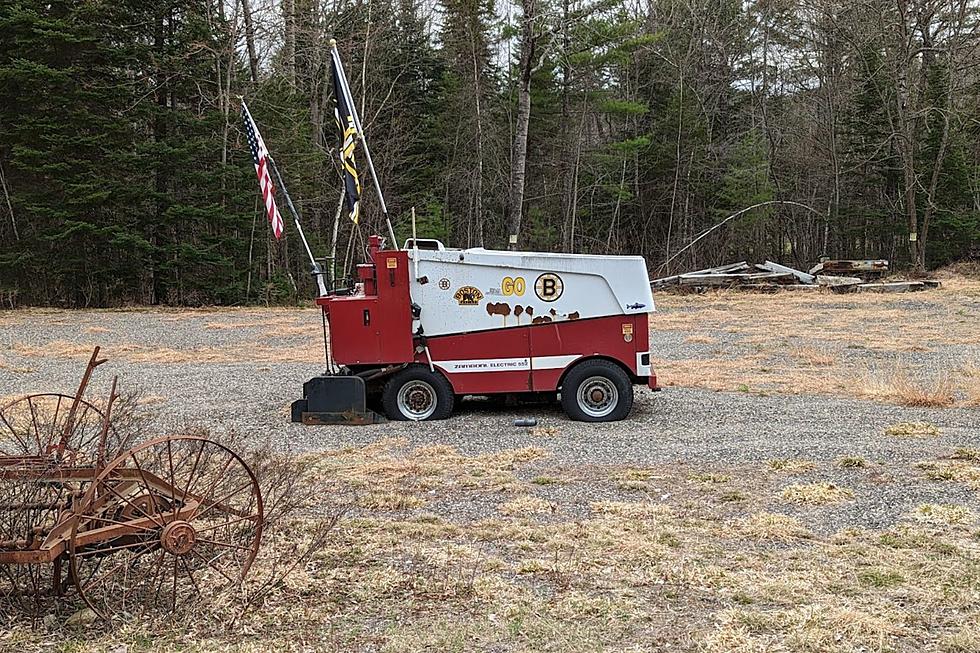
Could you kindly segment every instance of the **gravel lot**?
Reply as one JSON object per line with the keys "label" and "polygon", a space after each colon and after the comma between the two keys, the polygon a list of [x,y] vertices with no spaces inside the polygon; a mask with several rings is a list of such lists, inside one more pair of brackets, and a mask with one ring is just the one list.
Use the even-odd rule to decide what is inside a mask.
{"label": "gravel lot", "polygon": [[[271,442],[291,451],[309,451],[367,444],[382,438],[406,438],[409,446],[446,443],[468,454],[530,446],[546,448],[551,455],[525,473],[570,473],[608,478],[609,469],[635,467],[682,470],[717,470],[751,476],[772,466],[769,461],[800,459],[813,462],[813,467],[791,478],[793,482],[827,481],[853,489],[856,500],[830,508],[806,509],[811,528],[822,533],[853,526],[882,529],[921,503],[953,503],[980,510],[976,494],[962,484],[929,482],[915,463],[946,458],[958,447],[980,448],[980,410],[973,408],[920,409],[830,395],[728,392],[675,386],[657,394],[640,387],[631,419],[615,424],[594,425],[570,422],[554,407],[495,408],[466,401],[450,421],[418,424],[395,423],[361,427],[304,427],[287,423],[288,403],[300,394],[303,381],[321,371],[322,349],[317,312],[297,309],[207,311],[21,311],[0,314],[0,397],[35,391],[73,391],[90,345],[100,344],[111,362],[98,371],[92,395],[104,394],[114,373],[126,387],[138,386],[166,429],[203,424],[215,430],[235,429],[257,442]],[[729,358],[744,345],[730,330],[717,330],[714,346],[685,344],[682,329],[659,332],[655,318],[652,339],[656,359],[703,357],[708,370],[712,353],[724,348]],[[586,484],[540,487],[541,496],[575,507],[597,499]],[[898,422],[929,422],[940,429],[938,438],[886,437],[885,428]],[[977,354],[976,347],[957,345],[954,352],[904,352],[903,357],[935,367],[934,361]],[[837,462],[844,457],[860,457],[869,463],[865,469],[842,469]],[[511,426],[517,417],[537,417],[541,430],[522,429]],[[467,517],[477,506],[445,505],[446,514]],[[820,305],[840,308],[842,300],[821,296]],[[692,324],[698,323],[697,309],[684,304]],[[669,362],[659,372],[670,379]],[[933,307],[925,306],[923,314],[933,318]],[[868,354],[888,359],[890,352]],[[784,505],[783,512],[801,511]]]}

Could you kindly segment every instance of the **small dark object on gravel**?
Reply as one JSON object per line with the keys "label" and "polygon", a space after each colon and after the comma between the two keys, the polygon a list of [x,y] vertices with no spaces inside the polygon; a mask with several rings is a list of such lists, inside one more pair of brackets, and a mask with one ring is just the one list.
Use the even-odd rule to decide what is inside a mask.
{"label": "small dark object on gravel", "polygon": [[537,425],[537,420],[533,418],[526,418],[524,419],[518,419],[514,421],[514,426],[519,427],[533,427]]}

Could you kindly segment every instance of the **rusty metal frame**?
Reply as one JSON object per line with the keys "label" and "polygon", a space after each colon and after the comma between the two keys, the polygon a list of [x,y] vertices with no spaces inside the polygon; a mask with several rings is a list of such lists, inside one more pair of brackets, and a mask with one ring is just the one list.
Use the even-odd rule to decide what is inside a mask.
{"label": "rusty metal frame", "polygon": [[[159,437],[120,452],[110,460],[105,456],[113,405],[119,397],[115,378],[102,419],[95,460],[89,465],[82,465],[73,457],[65,458],[79,407],[93,371],[106,360],[99,360],[97,347],[89,361],[57,445],[44,446],[38,455],[0,455],[0,481],[26,481],[69,491],[48,501],[43,498],[0,506],[0,513],[37,510],[56,512],[57,516],[50,528],[35,527],[32,533],[14,534],[20,539],[0,540],[0,565],[29,565],[54,564],[54,594],[61,595],[66,586],[62,579],[64,563],[70,562],[72,579],[78,586],[83,599],[98,612],[79,584],[76,556],[92,550],[97,554],[103,546],[107,552],[137,544],[149,532],[166,539],[168,530],[179,522],[185,525],[214,508],[227,515],[254,522],[254,529],[241,572],[244,578],[257,554],[264,523],[262,496],[255,475],[241,457],[223,445],[199,436]],[[141,468],[137,453],[165,444],[168,452],[174,440],[202,442],[191,472],[193,476],[206,444],[220,448],[230,456],[221,474],[235,461],[245,469],[255,499],[255,509],[240,510],[227,503],[235,494],[247,489],[248,485],[220,498],[191,491],[189,482],[183,490],[151,471]],[[115,509],[123,508],[136,513],[118,515]],[[141,497],[148,497],[152,505],[139,504]],[[160,510],[159,500],[168,504]],[[169,500],[178,502],[170,508]]]}

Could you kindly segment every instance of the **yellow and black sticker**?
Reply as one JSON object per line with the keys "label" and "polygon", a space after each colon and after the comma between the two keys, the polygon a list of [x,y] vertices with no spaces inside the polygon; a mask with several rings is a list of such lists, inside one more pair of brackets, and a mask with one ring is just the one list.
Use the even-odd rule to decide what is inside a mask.
{"label": "yellow and black sticker", "polygon": [[386,257],[386,265],[387,269],[396,269],[398,266],[398,262],[396,257]]}
{"label": "yellow and black sticker", "polygon": [[549,302],[555,301],[563,294],[563,282],[559,275],[552,273],[544,273],[539,276],[535,282],[535,293],[542,301]]}
{"label": "yellow and black sticker", "polygon": [[507,276],[502,279],[500,289],[502,295],[507,296],[515,295],[518,296],[523,296],[526,291],[526,280],[522,277],[513,277]]}
{"label": "yellow and black sticker", "polygon": [[451,287],[451,281],[447,278],[441,278],[438,283],[439,290],[448,291]]}
{"label": "yellow and black sticker", "polygon": [[472,286],[463,286],[458,289],[454,295],[454,299],[462,306],[477,306],[484,296],[480,290]]}

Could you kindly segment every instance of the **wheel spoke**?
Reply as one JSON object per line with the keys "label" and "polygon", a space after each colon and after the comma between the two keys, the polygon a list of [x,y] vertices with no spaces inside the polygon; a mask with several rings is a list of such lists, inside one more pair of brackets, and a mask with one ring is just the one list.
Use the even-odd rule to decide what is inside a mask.
{"label": "wheel spoke", "polygon": [[31,419],[34,431],[35,438],[37,442],[39,455],[43,455],[44,451],[44,447],[41,442],[39,430],[37,422],[37,416],[32,397],[28,397],[27,401],[31,415]]}
{"label": "wheel spoke", "polygon": [[196,471],[205,447],[205,441],[201,439],[199,448],[193,465],[186,482],[183,492],[182,501],[186,501],[186,499],[189,495],[191,486],[195,478]]}
{"label": "wheel spoke", "polygon": [[192,549],[192,551],[196,556],[221,575],[231,583],[238,583],[226,574],[220,568],[216,566],[210,561],[200,554],[196,549]]}

